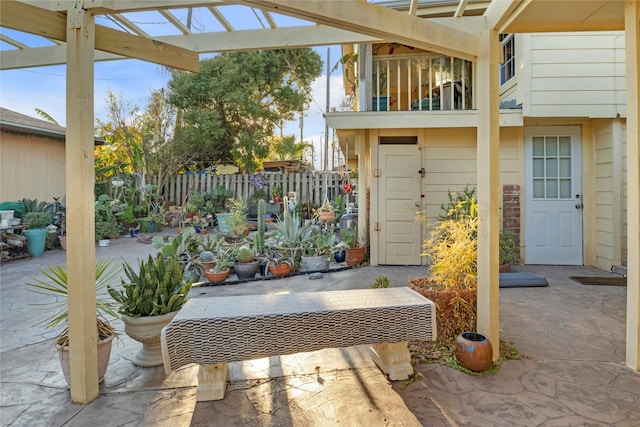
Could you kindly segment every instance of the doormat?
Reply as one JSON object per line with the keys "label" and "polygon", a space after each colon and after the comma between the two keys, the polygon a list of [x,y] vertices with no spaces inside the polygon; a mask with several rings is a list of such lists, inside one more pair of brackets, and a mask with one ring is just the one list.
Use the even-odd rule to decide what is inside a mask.
{"label": "doormat", "polygon": [[615,286],[626,286],[627,282],[626,277],[616,277],[602,276],[604,277],[596,276],[573,276],[569,278],[581,284],[586,285],[592,285]]}
{"label": "doormat", "polygon": [[513,272],[509,273],[499,273],[499,288],[522,287],[544,287],[548,286],[548,282],[545,277],[529,272]]}

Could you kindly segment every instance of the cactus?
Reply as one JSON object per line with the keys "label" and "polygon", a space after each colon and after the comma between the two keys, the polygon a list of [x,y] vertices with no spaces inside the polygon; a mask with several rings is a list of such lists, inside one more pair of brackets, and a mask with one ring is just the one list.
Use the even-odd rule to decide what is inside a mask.
{"label": "cactus", "polygon": [[254,258],[254,254],[253,252],[249,247],[245,246],[241,246],[238,250],[236,256],[236,260],[241,263],[252,262]]}
{"label": "cactus", "polygon": [[264,254],[265,232],[265,223],[266,203],[264,199],[260,199],[258,202],[257,211],[258,221],[258,225],[256,235],[256,250],[258,254]]}
{"label": "cactus", "polygon": [[191,280],[185,283],[182,263],[174,256],[165,257],[162,253],[158,253],[155,258],[150,254],[147,261],[140,260],[138,273],[125,261],[123,265],[128,282],[122,279],[122,289],[108,287],[108,292],[115,301],[120,304],[119,313],[132,317],[151,316],[166,314],[180,309],[186,302],[192,284]]}

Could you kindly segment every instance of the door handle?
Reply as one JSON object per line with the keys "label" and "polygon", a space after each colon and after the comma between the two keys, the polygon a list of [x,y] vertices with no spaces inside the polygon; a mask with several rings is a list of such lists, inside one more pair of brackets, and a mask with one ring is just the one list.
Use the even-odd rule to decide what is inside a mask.
{"label": "door handle", "polygon": [[578,210],[583,208],[583,204],[581,203],[576,203],[575,206],[576,210],[577,208]]}

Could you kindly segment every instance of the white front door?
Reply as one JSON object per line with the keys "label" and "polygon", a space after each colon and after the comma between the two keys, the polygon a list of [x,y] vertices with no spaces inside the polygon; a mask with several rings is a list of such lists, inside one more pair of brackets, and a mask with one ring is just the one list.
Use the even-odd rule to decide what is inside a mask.
{"label": "white front door", "polygon": [[379,240],[378,251],[380,264],[395,265],[421,265],[421,225],[415,218],[416,212],[422,209],[421,204],[421,176],[419,171],[421,167],[421,153],[418,144],[379,144],[379,164],[380,176],[378,200],[379,206]]}
{"label": "white front door", "polygon": [[581,130],[579,126],[533,126],[525,129],[525,264],[572,265],[583,265],[583,221],[581,175]]}

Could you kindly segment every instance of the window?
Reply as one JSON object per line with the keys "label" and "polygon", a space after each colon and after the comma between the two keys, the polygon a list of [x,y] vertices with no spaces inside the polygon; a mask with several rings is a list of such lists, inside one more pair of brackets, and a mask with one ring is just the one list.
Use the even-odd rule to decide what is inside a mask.
{"label": "window", "polygon": [[514,34],[507,34],[505,35],[500,35],[500,40],[503,45],[503,50],[504,62],[500,66],[500,83],[501,85],[505,83],[515,76],[515,45]]}

